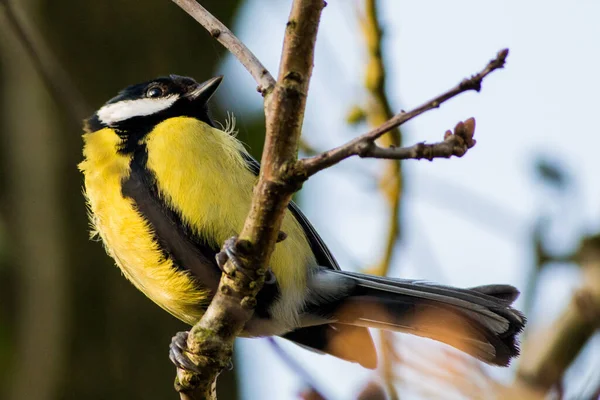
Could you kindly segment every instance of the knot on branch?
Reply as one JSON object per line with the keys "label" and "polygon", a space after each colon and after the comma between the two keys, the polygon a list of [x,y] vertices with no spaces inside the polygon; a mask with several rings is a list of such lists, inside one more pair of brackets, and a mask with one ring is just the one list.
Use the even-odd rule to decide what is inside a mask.
{"label": "knot on branch", "polygon": [[291,81],[295,82],[299,84],[302,84],[304,80],[302,76],[303,75],[299,73],[294,71],[290,71],[284,76],[284,80]]}
{"label": "knot on branch", "polygon": [[241,301],[240,303],[242,307],[248,310],[254,310],[257,304],[257,301],[255,297],[251,296],[245,296]]}
{"label": "knot on branch", "polygon": [[494,59],[490,60],[486,67],[480,72],[474,75],[467,79],[464,79],[459,85],[459,90],[463,91],[470,90],[474,90],[479,92],[481,88],[481,83],[483,79],[490,73],[495,70],[503,68],[507,58],[509,51],[508,49],[504,49],[499,51]]}
{"label": "knot on branch", "polygon": [[297,25],[297,22],[293,20],[288,20],[288,22],[286,24],[286,30],[290,30],[291,31],[295,29]]}
{"label": "knot on branch", "polygon": [[[478,92],[481,90],[481,79],[480,79],[475,75],[470,78],[466,79],[464,79],[460,84],[460,89],[464,91],[470,90],[474,90]],[[439,107],[438,103],[433,107]]]}
{"label": "knot on branch", "polygon": [[267,69],[263,68],[260,72],[259,74],[261,79],[265,77],[266,84],[263,82],[256,87],[257,92],[261,94],[262,97],[266,97],[273,89],[275,84],[272,77]]}
{"label": "knot on branch", "polygon": [[[366,157],[370,157],[372,152],[377,148],[377,145],[373,142],[375,141],[367,140],[369,141],[365,141],[359,142],[356,146],[356,153],[359,157],[363,158]],[[390,147],[391,150],[394,147]]]}
{"label": "knot on branch", "polygon": [[278,96],[280,101],[284,101],[290,104],[296,104],[300,101],[304,101],[307,95],[306,91],[305,78],[302,74],[294,71],[290,71],[284,75],[283,79],[276,86],[275,90],[279,89]]}
{"label": "knot on branch", "polygon": [[305,168],[298,162],[291,163],[287,163],[282,166],[281,173],[282,185],[285,185],[281,188],[284,190],[293,190],[293,192],[297,192],[302,188],[303,184],[309,177]]}

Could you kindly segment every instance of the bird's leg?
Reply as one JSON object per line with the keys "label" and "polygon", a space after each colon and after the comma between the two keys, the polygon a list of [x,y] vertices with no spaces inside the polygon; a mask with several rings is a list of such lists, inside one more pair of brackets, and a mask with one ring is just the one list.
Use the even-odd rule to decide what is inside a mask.
{"label": "bird's leg", "polygon": [[196,373],[200,372],[198,368],[195,363],[191,361],[187,355],[187,340],[189,333],[188,331],[179,332],[173,337],[169,347],[169,357],[173,364],[178,368]]}
{"label": "bird's leg", "polygon": [[[238,272],[244,274],[249,280],[251,275],[247,269],[242,264],[239,259],[235,249],[235,244],[237,240],[236,236],[226,239],[221,252],[217,253],[215,257],[217,264],[222,271],[231,276]],[[187,341],[189,334],[188,330],[177,333],[172,339],[169,348],[169,358],[177,368],[186,370],[197,373],[201,373],[193,361],[191,361],[187,354]],[[275,284],[276,278],[271,269],[264,271],[265,284]],[[284,232],[280,231],[277,238],[277,243],[285,240],[287,236]],[[234,268],[230,269],[227,265],[229,259]],[[229,369],[234,368],[230,361]]]}
{"label": "bird's leg", "polygon": [[[251,280],[251,274],[242,264],[239,259],[235,249],[235,244],[238,237],[234,236],[225,241],[221,252],[217,253],[215,257],[217,264],[222,272],[232,276],[237,272],[242,274]],[[265,279],[264,284],[273,284],[276,282],[276,278],[271,269],[269,267],[264,273]],[[285,233],[280,231],[278,235],[277,242],[283,241],[287,236]],[[230,260],[233,267],[233,269],[227,267],[227,261]]]}
{"label": "bird's leg", "polygon": [[[177,368],[196,373],[201,373],[194,362],[190,360],[186,353],[188,352],[187,347],[187,340],[189,335],[189,331],[180,331],[173,337],[169,347],[169,358]],[[233,364],[231,359],[226,367],[229,371],[233,369]]]}

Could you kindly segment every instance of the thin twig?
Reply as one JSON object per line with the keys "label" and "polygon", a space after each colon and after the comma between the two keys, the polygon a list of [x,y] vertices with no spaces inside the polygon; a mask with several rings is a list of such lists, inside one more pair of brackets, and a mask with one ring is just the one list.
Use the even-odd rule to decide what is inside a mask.
{"label": "thin twig", "polygon": [[475,120],[471,118],[463,122],[459,122],[455,127],[453,132],[449,130],[445,133],[443,142],[428,144],[421,142],[409,147],[395,148],[391,147],[387,148],[378,147],[374,142],[365,142],[360,147],[359,157],[379,158],[401,160],[413,159],[417,160],[422,159],[432,160],[435,158],[449,158],[452,156],[461,157],[471,148],[477,143],[473,138],[475,127]]}
{"label": "thin twig", "polygon": [[[214,385],[219,372],[230,360],[234,339],[252,315],[256,302],[256,297],[264,281],[264,270],[262,266],[267,265],[278,235],[283,216],[292,195],[307,176],[352,155],[343,146],[319,156],[304,160],[305,170],[301,171],[303,164],[297,162],[297,149],[303,121],[309,83],[312,71],[315,43],[321,12],[325,4],[322,0],[294,0],[287,25],[278,79],[271,92],[260,86],[269,96],[265,103],[266,125],[266,138],[259,178],[255,188],[250,211],[238,239],[227,244],[231,250],[237,253],[238,261],[245,270],[245,274],[225,273],[211,303],[203,316],[190,332],[187,345],[192,360],[198,366],[199,374],[179,370],[176,385],[182,399],[214,398]],[[393,128],[462,92],[469,90],[479,90],[482,79],[493,70],[502,67],[507,54],[505,50],[479,74],[464,81],[454,89],[410,112],[397,116],[355,141],[360,144],[366,141],[374,141]],[[230,259],[224,267],[224,271],[236,271]],[[178,4],[195,4],[188,1],[174,0]],[[217,38],[224,34],[219,26]],[[455,132],[465,143],[469,140]],[[355,154],[365,154],[363,149]],[[347,147],[354,151],[350,142]]]}
{"label": "thin twig", "polygon": [[296,173],[300,176],[308,177],[349,157],[356,155],[364,155],[366,150],[370,150],[373,142],[387,132],[420,115],[427,111],[438,107],[444,102],[466,91],[472,90],[479,91],[481,87],[482,80],[489,74],[494,71],[503,67],[509,50],[505,49],[498,52],[496,58],[490,61],[483,70],[469,78],[465,79],[456,86],[444,93],[430,100],[418,107],[408,112],[402,112],[396,115],[385,123],[374,129],[358,137],[343,145],[320,154],[316,156],[300,160],[297,164]]}
{"label": "thin twig", "polygon": [[5,14],[9,25],[14,32],[16,37],[30,58],[34,67],[42,79],[56,103],[63,107],[69,114],[72,120],[79,127],[83,119],[89,114],[91,109],[86,103],[83,97],[65,70],[53,56],[41,39],[41,36],[31,28],[31,24],[26,23],[23,16],[15,9],[15,5],[9,0],[1,0],[0,5],[4,6]]}
{"label": "thin twig", "polygon": [[252,76],[258,85],[257,90],[264,96],[271,92],[275,86],[275,79],[260,61],[226,26],[195,0],[171,0],[203,26],[213,37],[235,56]]}

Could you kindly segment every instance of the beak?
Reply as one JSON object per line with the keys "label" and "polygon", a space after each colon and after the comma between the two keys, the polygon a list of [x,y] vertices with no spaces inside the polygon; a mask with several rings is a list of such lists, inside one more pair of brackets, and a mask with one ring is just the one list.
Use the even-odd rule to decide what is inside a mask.
{"label": "beak", "polygon": [[210,79],[198,85],[189,92],[186,97],[195,102],[197,101],[206,104],[210,99],[216,91],[223,79],[222,75],[215,77]]}

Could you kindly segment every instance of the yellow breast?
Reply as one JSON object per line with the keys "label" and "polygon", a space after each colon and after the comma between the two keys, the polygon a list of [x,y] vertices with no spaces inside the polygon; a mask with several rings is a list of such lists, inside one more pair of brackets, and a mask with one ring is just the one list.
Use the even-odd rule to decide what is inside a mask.
{"label": "yellow breast", "polygon": [[184,271],[175,269],[170,259],[165,259],[153,237],[152,230],[148,224],[134,209],[132,200],[124,198],[121,193],[121,181],[129,175],[130,157],[116,152],[120,139],[112,129],[105,129],[84,135],[84,160],[79,166],[85,177],[85,194],[88,201],[90,218],[94,234],[99,235],[105,246],[107,253],[113,258],[124,274],[136,287],[157,304],[178,318],[191,324],[202,316],[202,306],[208,302],[207,292],[199,289]]}
{"label": "yellow breast", "polygon": [[[143,140],[148,152],[147,168],[155,175],[162,200],[182,216],[182,220],[207,242],[218,247],[227,239],[240,231],[249,209],[255,177],[246,167],[240,152],[244,151],[240,142],[225,133],[193,118],[179,117],[160,122]],[[121,140],[113,130],[105,129],[84,135],[84,161],[79,165],[85,176],[85,184],[92,222],[110,254],[128,279],[150,298],[162,307],[184,321],[193,324],[202,314],[202,309],[208,300],[208,293],[198,288],[185,272],[176,269],[170,260],[164,258],[158,245],[153,238],[151,228],[133,207],[133,202],[121,195],[121,181],[129,175],[130,156],[118,154],[116,149]],[[285,314],[283,309],[296,308],[304,301],[306,268],[316,264],[302,229],[289,213],[284,219],[282,230],[288,234],[288,238],[276,247],[270,265],[277,278],[282,293],[281,314]],[[287,324],[292,325],[296,322],[292,314]]]}

